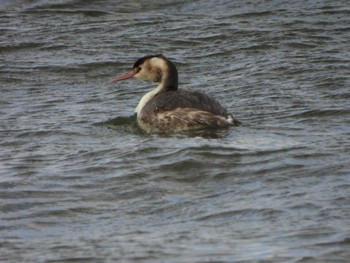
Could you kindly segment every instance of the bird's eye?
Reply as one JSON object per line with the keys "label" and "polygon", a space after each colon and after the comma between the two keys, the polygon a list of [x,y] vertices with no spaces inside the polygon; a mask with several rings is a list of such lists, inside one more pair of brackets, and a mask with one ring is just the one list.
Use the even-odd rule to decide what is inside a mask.
{"label": "bird's eye", "polygon": [[139,72],[143,69],[141,67],[137,67],[137,71]]}

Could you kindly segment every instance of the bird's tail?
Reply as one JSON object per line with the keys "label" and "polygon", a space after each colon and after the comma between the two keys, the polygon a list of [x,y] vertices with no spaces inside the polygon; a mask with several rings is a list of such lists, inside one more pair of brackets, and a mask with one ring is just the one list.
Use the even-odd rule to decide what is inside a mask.
{"label": "bird's tail", "polygon": [[228,122],[234,126],[238,126],[242,123],[241,122],[234,118],[232,114],[228,114],[227,118],[226,119]]}

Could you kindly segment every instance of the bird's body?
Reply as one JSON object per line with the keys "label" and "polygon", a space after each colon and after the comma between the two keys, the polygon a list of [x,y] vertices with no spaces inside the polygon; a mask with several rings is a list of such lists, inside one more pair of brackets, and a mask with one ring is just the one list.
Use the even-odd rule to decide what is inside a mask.
{"label": "bird's body", "polygon": [[143,96],[135,110],[138,124],[143,130],[150,131],[163,132],[178,131],[214,127],[237,126],[239,123],[221,104],[211,97],[201,92],[195,91],[178,90],[178,75],[177,70],[174,64],[162,55],[148,56],[138,59],[133,67],[132,71],[110,81],[114,82],[134,77],[145,80],[150,80],[154,82],[159,82],[158,87]]}

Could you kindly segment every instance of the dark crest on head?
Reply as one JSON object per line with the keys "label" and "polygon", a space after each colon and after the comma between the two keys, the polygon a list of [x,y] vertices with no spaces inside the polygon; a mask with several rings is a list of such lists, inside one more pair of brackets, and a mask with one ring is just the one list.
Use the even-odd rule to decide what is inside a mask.
{"label": "dark crest on head", "polygon": [[148,55],[138,59],[135,63],[134,62],[133,69],[134,69],[141,65],[147,60],[151,58],[156,57],[161,58],[167,60],[162,54],[159,54],[155,55]]}

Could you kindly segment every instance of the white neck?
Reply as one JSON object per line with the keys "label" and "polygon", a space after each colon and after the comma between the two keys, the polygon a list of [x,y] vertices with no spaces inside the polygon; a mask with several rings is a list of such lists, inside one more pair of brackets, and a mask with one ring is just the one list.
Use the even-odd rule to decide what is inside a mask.
{"label": "white neck", "polygon": [[160,83],[157,88],[156,88],[149,92],[144,95],[139,102],[137,107],[135,108],[134,113],[139,114],[147,103],[159,92],[163,89],[163,83]]}

